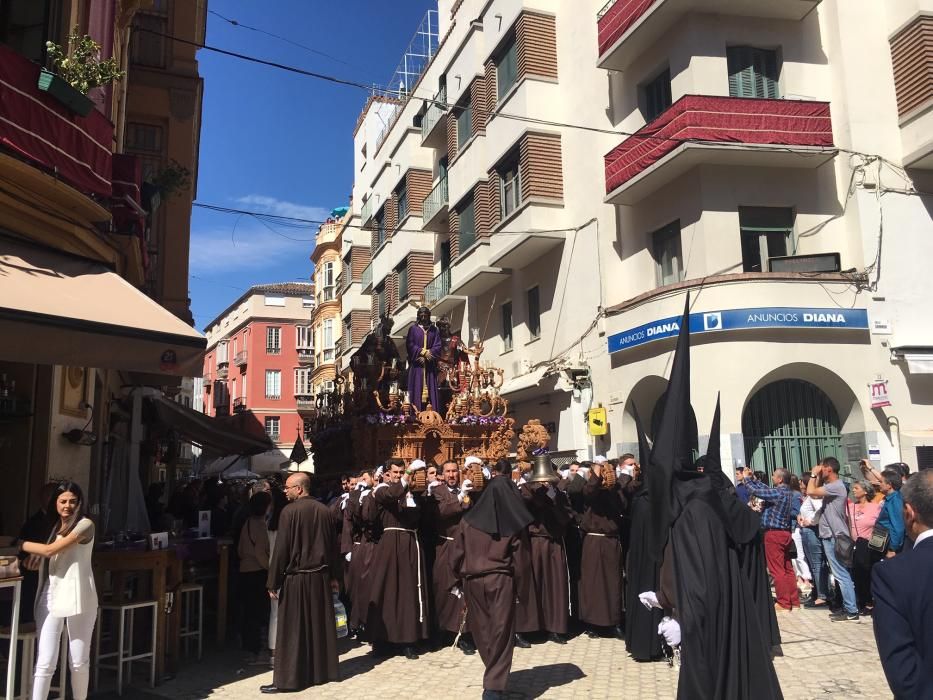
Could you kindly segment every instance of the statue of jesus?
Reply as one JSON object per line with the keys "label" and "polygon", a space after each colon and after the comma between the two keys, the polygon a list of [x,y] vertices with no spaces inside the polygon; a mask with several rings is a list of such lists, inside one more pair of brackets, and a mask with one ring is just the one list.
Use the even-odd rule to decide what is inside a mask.
{"label": "statue of jesus", "polygon": [[415,410],[424,410],[429,402],[435,410],[440,410],[437,388],[437,363],[442,348],[440,331],[431,321],[430,310],[426,307],[420,307],[417,313],[417,323],[409,329],[406,339],[406,346],[409,363],[408,385],[409,399]]}

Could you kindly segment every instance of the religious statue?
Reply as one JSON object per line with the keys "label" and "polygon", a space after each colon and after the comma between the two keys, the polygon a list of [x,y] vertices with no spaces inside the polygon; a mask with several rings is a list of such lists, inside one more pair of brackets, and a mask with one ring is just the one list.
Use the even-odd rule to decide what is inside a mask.
{"label": "religious statue", "polygon": [[436,324],[441,336],[441,352],[438,361],[438,392],[441,405],[435,407],[442,415],[446,415],[450,403],[454,394],[460,392],[464,366],[469,366],[469,355],[460,335],[451,331],[449,318],[444,316],[439,319]]}
{"label": "religious statue", "polygon": [[440,331],[431,321],[430,310],[426,307],[420,307],[417,313],[417,323],[410,328],[407,334],[406,342],[409,364],[408,384],[409,400],[416,411],[422,411],[429,403],[436,409],[440,407],[437,385],[438,363],[442,348]]}
{"label": "religious statue", "polygon": [[[373,397],[373,391],[379,395],[385,395],[394,393],[398,395],[398,381],[404,369],[403,362],[395,345],[390,336],[393,322],[390,317],[382,316],[379,323],[365,338],[360,348],[351,358],[350,366],[354,373],[355,389],[359,397]],[[367,403],[373,399],[367,398]]]}

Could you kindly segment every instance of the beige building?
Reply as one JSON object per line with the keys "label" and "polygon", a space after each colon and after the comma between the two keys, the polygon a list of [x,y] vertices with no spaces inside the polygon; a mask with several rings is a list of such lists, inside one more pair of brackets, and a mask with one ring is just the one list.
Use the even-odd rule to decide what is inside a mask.
{"label": "beige building", "polygon": [[[933,89],[925,43],[933,7],[923,0],[793,0],[674,0],[595,2],[561,0],[441,0],[427,25],[436,27],[436,42],[417,74],[392,79],[400,94],[368,101],[354,133],[355,176],[352,219],[344,237],[346,251],[371,258],[343,302],[345,328],[361,327],[368,295],[370,323],[385,312],[395,320],[394,334],[400,341],[422,296],[437,315],[448,315],[464,337],[481,336],[488,359],[506,371],[505,394],[520,421],[534,416],[554,425],[552,452],[620,454],[635,446],[632,405],[649,421],[663,390],[679,314],[690,292],[694,346],[694,402],[702,447],[721,390],[724,459],[765,469],[785,464],[800,472],[825,453],[851,464],[866,453],[881,463],[933,464],[933,340],[928,309],[933,287],[924,264],[933,251],[930,209]],[[585,414],[598,405],[608,409],[608,434],[589,436]]]}
{"label": "beige building", "polygon": [[316,306],[311,321],[315,339],[315,362],[312,377],[312,393],[316,395],[334,390],[334,381],[337,375],[337,360],[342,345],[341,294],[343,278],[342,236],[349,214],[344,214],[321,225],[316,236],[315,247],[310,256],[314,269],[314,279],[316,294]]}

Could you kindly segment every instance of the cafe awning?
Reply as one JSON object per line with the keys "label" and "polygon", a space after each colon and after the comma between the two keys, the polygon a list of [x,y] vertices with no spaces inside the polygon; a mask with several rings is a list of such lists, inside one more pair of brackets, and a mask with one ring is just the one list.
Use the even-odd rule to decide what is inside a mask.
{"label": "cafe awning", "polygon": [[25,243],[0,236],[0,359],[28,363],[86,367],[194,377],[201,373],[206,340],[202,335],[106,267],[93,261]]}
{"label": "cafe awning", "polygon": [[216,455],[254,455],[266,452],[272,445],[267,439],[260,439],[238,432],[217,419],[163,397],[152,397],[148,399],[154,407],[161,422],[175,429],[182,438],[199,446],[206,451]]}

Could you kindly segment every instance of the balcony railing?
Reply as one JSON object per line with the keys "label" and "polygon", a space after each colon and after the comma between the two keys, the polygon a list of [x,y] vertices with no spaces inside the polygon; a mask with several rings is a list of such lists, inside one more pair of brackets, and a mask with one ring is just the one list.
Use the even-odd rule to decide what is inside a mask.
{"label": "balcony railing", "polygon": [[296,395],[296,407],[298,411],[303,413],[313,411],[316,407],[315,397],[309,394],[307,395]]}
{"label": "balcony railing", "polygon": [[217,379],[223,380],[228,378],[228,363],[224,362],[225,363],[219,363],[217,369]]}
{"label": "balcony railing", "polygon": [[315,365],[315,352],[313,348],[298,348],[297,351],[299,363],[304,366],[310,366],[312,369]]}
{"label": "balcony railing", "polygon": [[372,266],[371,262],[363,271],[361,279],[361,284],[363,293],[370,293],[371,291],[373,281]]}
{"label": "balcony railing", "polygon": [[431,281],[425,288],[424,300],[427,305],[433,304],[445,296],[449,294],[451,286],[451,270],[449,268],[444,270]]}
{"label": "balcony railing", "polygon": [[5,45],[0,43],[0,140],[6,150],[33,163],[81,192],[107,198],[111,195],[113,124],[95,108],[85,117],[78,116],[47,92],[40,90],[37,85],[41,67]]}
{"label": "balcony railing", "polygon": [[448,111],[446,103],[447,99],[446,88],[442,88],[434,97],[434,101],[430,103],[422,119],[422,142],[425,142],[438,124],[446,115]]}
{"label": "balcony railing", "polygon": [[233,399],[233,414],[245,412],[247,410],[247,402],[245,397],[238,397]]}
{"label": "balcony railing", "polygon": [[247,364],[248,352],[247,350],[242,350],[235,354],[234,360],[234,364],[239,367],[245,366]]}
{"label": "balcony railing", "polygon": [[610,194],[661,161],[679,147],[693,145],[706,148],[718,147],[742,150],[743,146],[763,147],[774,146],[781,152],[792,151],[796,147],[807,149],[833,147],[830,106],[827,102],[686,95],[676,102],[657,118],[629,137],[605,156],[606,192]]}
{"label": "balcony railing", "polygon": [[448,206],[448,187],[447,176],[442,176],[424,201],[423,210],[423,219],[427,227],[441,210]]}
{"label": "balcony railing", "polygon": [[363,204],[361,211],[361,226],[365,226],[369,223],[373,216],[376,202],[376,196],[370,196]]}

